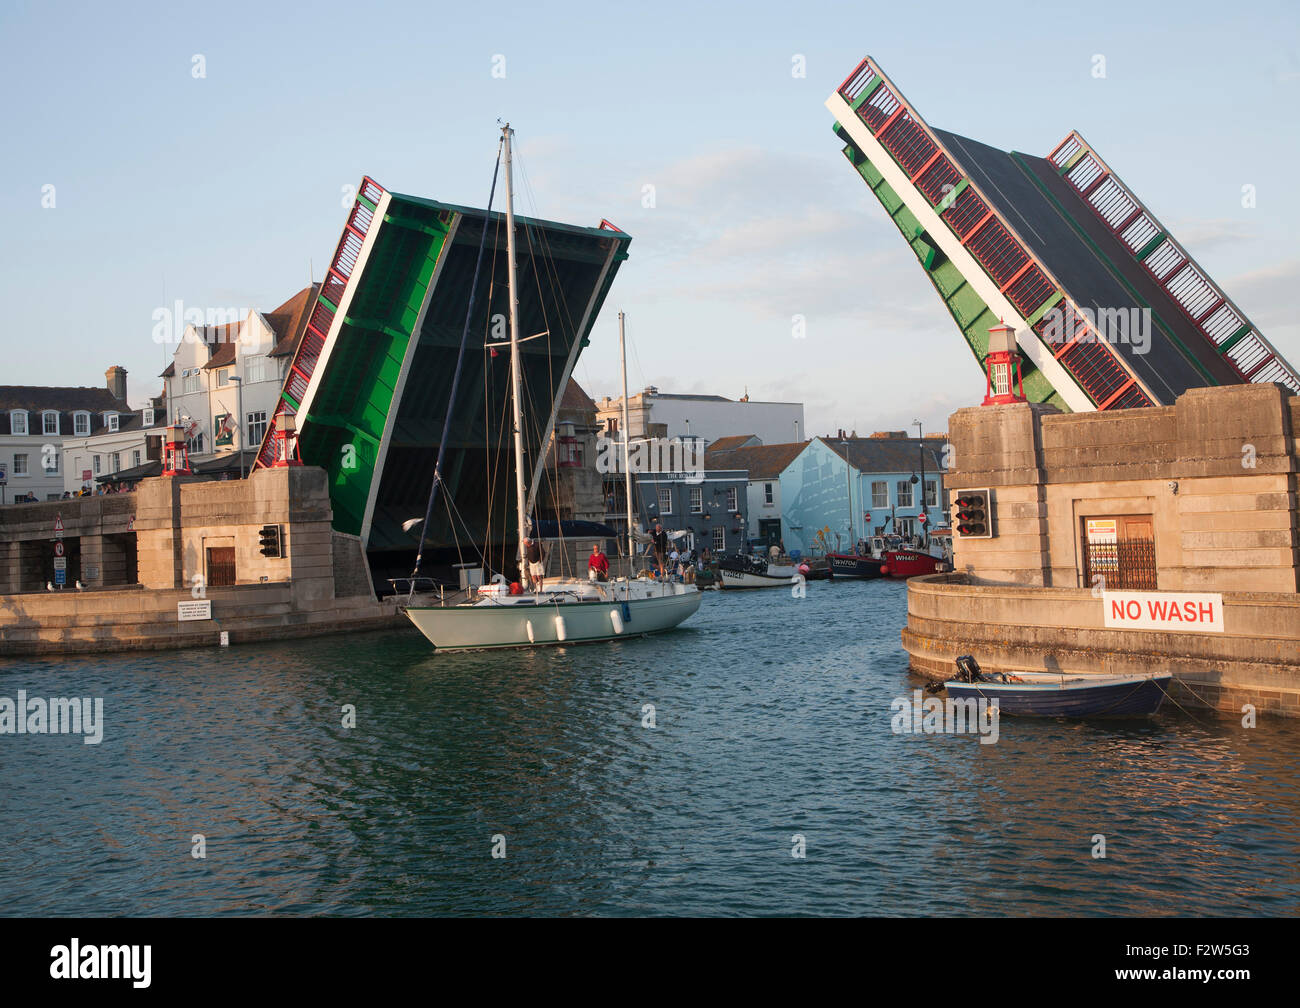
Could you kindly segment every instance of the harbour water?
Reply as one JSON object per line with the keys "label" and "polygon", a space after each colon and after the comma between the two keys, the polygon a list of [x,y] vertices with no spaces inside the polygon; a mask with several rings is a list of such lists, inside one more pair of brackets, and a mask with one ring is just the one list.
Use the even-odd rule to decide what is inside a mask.
{"label": "harbour water", "polygon": [[[708,593],[697,616],[673,635],[564,649],[436,655],[413,630],[198,651],[0,662],[0,696],[103,697],[104,739],[98,746],[67,735],[0,735],[0,913],[9,915],[488,914],[1294,915],[1300,911],[1300,723],[1264,717],[1250,729],[1236,719],[1168,708],[1150,722],[1083,723],[1003,719],[996,745],[972,735],[894,734],[889,703],[917,689],[898,639],[906,611],[905,583],[811,583],[803,600],[784,590]],[[194,834],[203,834],[206,858],[193,858]],[[345,704],[356,706],[356,727],[344,727]]]}

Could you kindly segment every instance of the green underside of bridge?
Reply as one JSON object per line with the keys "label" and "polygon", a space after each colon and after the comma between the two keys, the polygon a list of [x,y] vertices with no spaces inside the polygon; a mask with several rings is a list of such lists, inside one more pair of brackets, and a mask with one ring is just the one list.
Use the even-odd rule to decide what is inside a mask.
{"label": "green underside of bridge", "polygon": [[376,475],[376,463],[387,417],[392,408],[399,376],[425,294],[446,240],[454,215],[430,211],[411,213],[402,208],[401,224],[392,223],[394,215],[386,216],[335,342],[310,409],[301,425],[302,456],[327,470],[336,530],[359,536],[370,490]]}
{"label": "green underside of bridge", "polygon": [[[508,404],[509,343],[493,343],[493,318],[509,316],[504,215],[393,193],[367,259],[354,279],[355,290],[330,356],[319,365],[320,377],[299,439],[303,459],[328,471],[335,530],[359,536],[372,492],[375,504],[364,544],[375,571],[410,563],[419,535],[402,531],[402,522],[424,515],[440,445],[446,440],[442,488],[426,534],[425,559],[473,560],[486,544],[489,561],[499,570],[517,549]],[[530,475],[568,356],[576,341],[586,341],[631,240],[627,234],[518,217],[518,299],[526,465]],[[484,229],[488,234],[451,425],[444,429]],[[400,396],[395,393],[405,360],[408,368]],[[386,426],[390,432],[381,464],[380,452]],[[427,295],[428,303],[422,323],[416,328]]]}
{"label": "green underside of bridge", "polygon": [[[849,141],[842,151],[871,189],[912,250],[954,321],[981,369],[988,351],[988,331],[1000,321],[968,282],[962,273],[946,256],[868,158]],[[1024,394],[1029,401],[1052,404],[1064,412],[1070,412],[1069,407],[1044,374],[1029,360],[1022,355]],[[837,124],[836,131],[845,141],[847,137]]]}

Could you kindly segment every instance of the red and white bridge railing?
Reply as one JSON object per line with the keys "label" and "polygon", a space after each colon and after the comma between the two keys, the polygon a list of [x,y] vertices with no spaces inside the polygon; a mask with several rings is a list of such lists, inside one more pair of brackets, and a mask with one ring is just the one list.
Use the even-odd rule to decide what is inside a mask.
{"label": "red and white bridge railing", "polygon": [[381,199],[386,193],[382,186],[367,176],[363,180],[333,257],[323,279],[301,340],[283,383],[280,397],[262,442],[254,468],[268,468],[281,458],[283,447],[277,438],[275,418],[285,414],[295,414],[299,412],[316,367],[319,363],[335,318],[342,304]]}
{"label": "red and white bridge railing", "polygon": [[1155,216],[1139,201],[1076,130],[1071,132],[1047,158],[1133,256],[1170,295],[1191,322],[1247,382],[1280,382],[1300,393],[1300,373],[1285,360],[1229,298],[1173,238]]}
{"label": "red and white bridge railing", "polygon": [[[1100,410],[1155,405],[1124,362],[1065,295],[1063,288],[1044,266],[1035,259],[1011,227],[968,177],[964,176],[922,120],[873,61],[867,57],[837,90],[955,235],[1050,350],[1058,362]],[[1045,330],[1064,317],[1066,339],[1047,341]]]}

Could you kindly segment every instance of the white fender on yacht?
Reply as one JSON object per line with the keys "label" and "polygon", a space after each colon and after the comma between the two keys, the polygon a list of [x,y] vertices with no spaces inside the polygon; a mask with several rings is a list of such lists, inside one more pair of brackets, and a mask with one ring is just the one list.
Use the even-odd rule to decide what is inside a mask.
{"label": "white fender on yacht", "polygon": [[533,625],[531,620],[526,620],[526,630],[529,642],[531,643],[535,643],[535,635]]}
{"label": "white fender on yacht", "polygon": [[563,616],[555,616],[555,624],[557,639],[562,642],[566,640],[567,635],[565,621]]}
{"label": "white fender on yacht", "polygon": [[624,626],[621,614],[617,609],[610,610],[610,617],[613,629],[616,634],[622,634],[624,631]]}

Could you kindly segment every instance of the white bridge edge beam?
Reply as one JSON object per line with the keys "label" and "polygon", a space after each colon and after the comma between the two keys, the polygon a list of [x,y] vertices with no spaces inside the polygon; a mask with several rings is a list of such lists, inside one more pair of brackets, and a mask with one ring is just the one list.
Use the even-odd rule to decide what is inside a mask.
{"label": "white bridge edge beam", "polygon": [[1017,342],[1025,356],[1035,364],[1074,412],[1091,412],[1097,410],[1086,393],[1043,344],[1019,312],[1000,291],[973,255],[964,247],[899,167],[893,157],[871,133],[837,90],[825,102],[826,107],[868,158],[942,251],[958,268],[971,286],[990,309],[1015,328]]}

